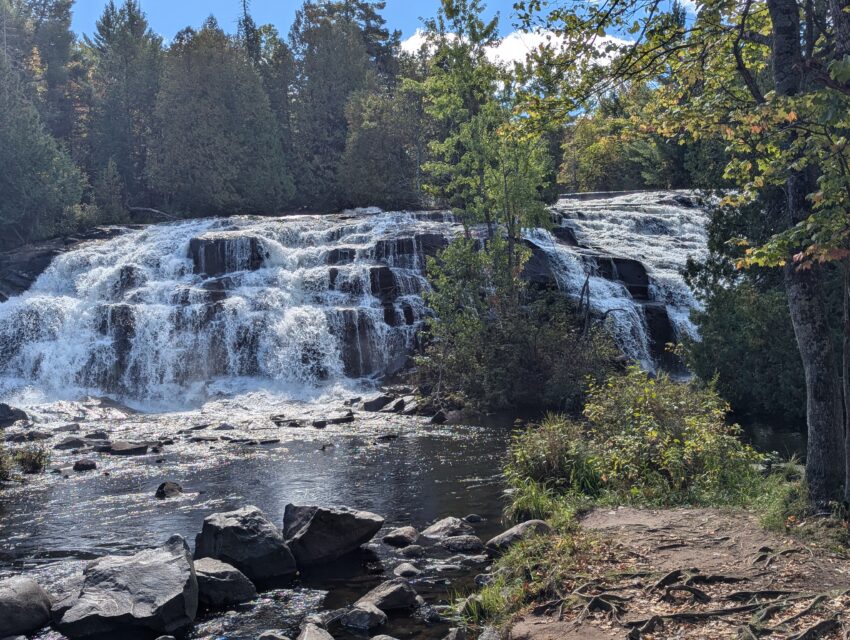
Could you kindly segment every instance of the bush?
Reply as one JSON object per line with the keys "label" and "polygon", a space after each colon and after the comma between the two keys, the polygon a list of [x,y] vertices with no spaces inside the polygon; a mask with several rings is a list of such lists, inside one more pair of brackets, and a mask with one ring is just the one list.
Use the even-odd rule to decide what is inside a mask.
{"label": "bush", "polygon": [[2,443],[0,443],[0,482],[11,480],[12,462]]}
{"label": "bush", "polygon": [[35,474],[43,472],[49,462],[50,457],[49,452],[45,447],[37,445],[31,445],[21,449],[15,453],[14,459],[17,464],[25,474]]}
{"label": "bush", "polygon": [[528,511],[528,504],[542,504],[527,487],[529,482],[539,485],[535,492],[556,491],[562,494],[581,494],[611,501],[659,504],[741,504],[756,494],[761,483],[760,468],[761,456],[741,441],[739,427],[725,423],[727,407],[713,389],[673,382],[664,374],[655,379],[637,368],[630,368],[625,375],[612,376],[603,384],[591,383],[585,413],[586,423],[579,423],[564,417],[548,417],[540,427],[532,428],[515,438],[512,445],[506,473],[516,491],[513,511]]}

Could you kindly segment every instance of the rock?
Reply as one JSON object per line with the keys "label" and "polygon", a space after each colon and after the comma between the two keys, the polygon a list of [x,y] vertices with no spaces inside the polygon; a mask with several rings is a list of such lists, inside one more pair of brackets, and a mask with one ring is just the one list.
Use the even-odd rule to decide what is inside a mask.
{"label": "rock", "polygon": [[535,535],[543,535],[551,533],[551,528],[548,524],[541,520],[531,520],[519,524],[493,538],[486,543],[487,552],[492,556],[497,556],[502,554],[513,545],[520,541]]}
{"label": "rock", "polygon": [[399,398],[399,399],[392,401],[380,410],[380,412],[385,413],[399,413],[403,411],[405,407],[405,398]]}
{"label": "rock", "polygon": [[353,607],[340,618],[340,623],[344,626],[353,629],[367,631],[387,623],[387,617],[385,613],[370,603],[362,603]]}
{"label": "rock", "polygon": [[30,419],[27,413],[19,408],[13,407],[5,403],[0,403],[0,428],[4,428],[10,426],[18,421],[26,421]]}
{"label": "rock", "polygon": [[88,446],[88,442],[82,438],[74,436],[67,436],[54,446],[53,449],[58,450],[63,450],[80,449]]}
{"label": "rock", "polygon": [[315,428],[320,429],[324,429],[327,425],[328,424],[327,420],[320,419],[318,420],[313,420],[311,425]]}
{"label": "rock", "polygon": [[327,424],[335,425],[336,424],[343,424],[350,423],[354,421],[354,413],[350,410],[345,411],[332,413],[327,416],[326,420]]}
{"label": "rock", "polygon": [[90,459],[81,459],[76,461],[73,466],[73,470],[77,472],[83,472],[95,470],[98,468],[96,462]]}
{"label": "rock", "polygon": [[257,640],[291,640],[282,630],[268,630],[263,632],[258,636]]}
{"label": "rock", "polygon": [[111,443],[110,444],[106,452],[112,455],[127,456],[145,455],[148,451],[148,445],[144,443],[140,443],[123,441],[116,441]]}
{"label": "rock", "polygon": [[51,601],[50,597],[35,580],[24,576],[14,576],[0,581],[0,637],[32,633],[47,625],[50,621]]}
{"label": "rock", "polygon": [[383,525],[385,519],[373,513],[345,508],[331,508],[312,506],[297,506],[290,504],[285,507],[283,534],[300,568],[330,562],[356,549],[373,538]]}
{"label": "rock", "polygon": [[163,635],[165,636],[160,636],[155,640],[175,640],[177,639],[173,636],[169,635]]}
{"label": "rock", "polygon": [[403,609],[413,609],[419,605],[419,599],[417,593],[405,578],[397,578],[383,583],[373,589],[357,601],[355,605],[371,604],[383,611],[389,611]]}
{"label": "rock", "polygon": [[474,529],[467,523],[455,517],[450,517],[439,520],[421,532],[421,538],[433,541],[438,541],[450,537],[466,535],[474,533]]}
{"label": "rock", "polygon": [[411,545],[400,550],[400,554],[405,557],[410,558],[419,558],[425,556],[425,550],[422,546],[418,545]]}
{"label": "rock", "polygon": [[85,438],[89,439],[100,440],[107,440],[108,436],[107,432],[103,430],[97,430],[93,432],[85,435]]}
{"label": "rock", "polygon": [[463,519],[467,522],[472,524],[477,523],[483,522],[484,518],[477,514],[469,514]]}
{"label": "rock", "polygon": [[397,640],[396,638],[383,634],[377,636],[373,636],[371,640]]}
{"label": "rock", "polygon": [[221,608],[246,602],[252,600],[257,597],[257,592],[253,583],[241,572],[233,566],[212,558],[202,558],[195,561],[194,565],[198,582],[199,596],[199,602],[202,606],[210,608]]}
{"label": "rock", "polygon": [[442,617],[439,613],[433,606],[426,604],[422,604],[414,613],[414,618],[422,621],[428,624],[436,624],[442,621]]}
{"label": "rock", "polygon": [[395,547],[406,547],[415,544],[419,537],[418,531],[413,526],[406,526],[390,530],[381,540],[386,544]]}
{"label": "rock", "polygon": [[421,574],[421,571],[413,565],[409,563],[402,563],[396,567],[393,571],[394,575],[405,578],[410,578],[415,577]]}
{"label": "rock", "polygon": [[461,535],[459,536],[452,536],[445,538],[440,541],[440,545],[449,551],[456,553],[474,554],[479,553],[484,550],[484,544],[477,536],[471,535]]}
{"label": "rock", "polygon": [[124,637],[133,633],[157,634],[182,633],[194,622],[198,606],[198,585],[188,547],[181,536],[172,536],[165,545],[130,556],[109,556],[90,562],[84,571],[83,586],[78,599],[62,616],[56,625],[58,630],[71,639],[103,636]]}
{"label": "rock", "polygon": [[478,640],[501,640],[502,637],[501,634],[492,627],[485,627],[479,635]]}
{"label": "rock", "polygon": [[434,414],[430,420],[430,423],[440,425],[444,424],[447,420],[446,413],[442,410],[438,410],[436,414]]}
{"label": "rock", "polygon": [[160,484],[155,493],[155,497],[158,499],[165,499],[177,497],[183,493],[183,487],[177,483],[169,481],[167,481]]}
{"label": "rock", "polygon": [[307,623],[303,628],[297,639],[298,640],[334,640],[332,636],[325,630],[312,623]]}
{"label": "rock", "polygon": [[239,510],[213,514],[205,518],[202,531],[196,538],[195,559],[210,557],[223,561],[235,567],[255,583],[279,580],[292,576],[296,571],[295,560],[280,531],[257,507],[249,505]]}
{"label": "rock", "polygon": [[382,409],[393,400],[393,396],[385,394],[381,394],[367,399],[362,402],[361,406],[364,411],[376,412]]}
{"label": "rock", "polygon": [[195,273],[210,276],[218,276],[245,270],[256,270],[261,267],[268,253],[261,238],[247,235],[240,231],[220,231],[206,233],[190,240],[188,256],[192,260]]}
{"label": "rock", "polygon": [[467,640],[467,636],[466,632],[462,629],[456,628],[452,628],[449,632],[442,640]]}

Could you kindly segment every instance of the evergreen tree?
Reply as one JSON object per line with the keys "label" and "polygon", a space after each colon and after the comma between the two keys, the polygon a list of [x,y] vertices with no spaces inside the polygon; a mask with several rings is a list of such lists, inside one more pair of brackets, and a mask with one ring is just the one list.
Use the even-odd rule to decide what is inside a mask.
{"label": "evergreen tree", "polygon": [[291,196],[291,181],[284,166],[277,126],[259,75],[243,51],[226,36],[211,17],[200,31],[185,30],[178,35],[167,56],[165,73],[156,106],[157,133],[152,141],[148,168],[152,187],[165,197],[166,202],[184,212],[195,214],[250,212],[273,213]]}

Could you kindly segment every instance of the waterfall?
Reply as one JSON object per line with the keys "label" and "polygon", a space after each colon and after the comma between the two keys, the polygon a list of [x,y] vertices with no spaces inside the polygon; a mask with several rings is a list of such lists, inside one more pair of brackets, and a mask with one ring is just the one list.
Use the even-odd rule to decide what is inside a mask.
{"label": "waterfall", "polygon": [[[402,369],[416,345],[417,333],[430,313],[422,297],[428,286],[424,273],[427,256],[433,256],[463,230],[449,214],[438,212],[387,212],[370,209],[325,216],[255,217],[193,220],[126,230],[113,238],[87,242],[57,256],[26,291],[0,304],[0,398],[28,391],[47,399],[106,394],[147,406],[194,404],[214,395],[260,383],[295,397],[348,381],[377,378]],[[625,353],[648,369],[656,367],[665,338],[696,334],[688,316],[697,303],[679,275],[687,257],[704,255],[706,214],[687,193],[655,192],[587,200],[562,199],[554,207],[555,229],[526,231],[526,240],[564,293],[576,299],[588,281],[592,311],[602,318]]]}

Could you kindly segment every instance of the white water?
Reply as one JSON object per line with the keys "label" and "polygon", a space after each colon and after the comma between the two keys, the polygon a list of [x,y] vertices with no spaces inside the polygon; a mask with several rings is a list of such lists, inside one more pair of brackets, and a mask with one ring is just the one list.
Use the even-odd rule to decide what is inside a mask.
{"label": "white water", "polygon": [[[268,390],[283,397],[308,400],[345,389],[354,379],[373,378],[400,367],[415,345],[416,334],[428,312],[420,294],[426,289],[422,241],[410,238],[453,238],[461,229],[447,214],[361,211],[331,216],[301,216],[278,219],[249,217],[189,221],[128,231],[114,239],[89,243],[57,257],[27,293],[0,304],[0,398],[35,402],[78,398],[84,394],[111,395],[140,408],[157,409],[193,406],[218,396]],[[650,276],[649,300],[663,302],[678,335],[695,332],[687,316],[696,303],[679,274],[688,256],[700,257],[705,251],[705,212],[670,201],[672,193],[658,192],[586,201],[561,200],[553,209],[587,248],[569,247],[542,230],[529,230],[525,237],[543,250],[564,294],[577,298],[589,275],[591,308],[599,315],[609,312],[606,323],[625,353],[648,369],[655,368],[642,301],[635,301],[622,283],[599,276],[588,257],[608,254],[641,260]],[[193,238],[212,250],[190,257]],[[393,290],[376,290],[375,276]]]}

